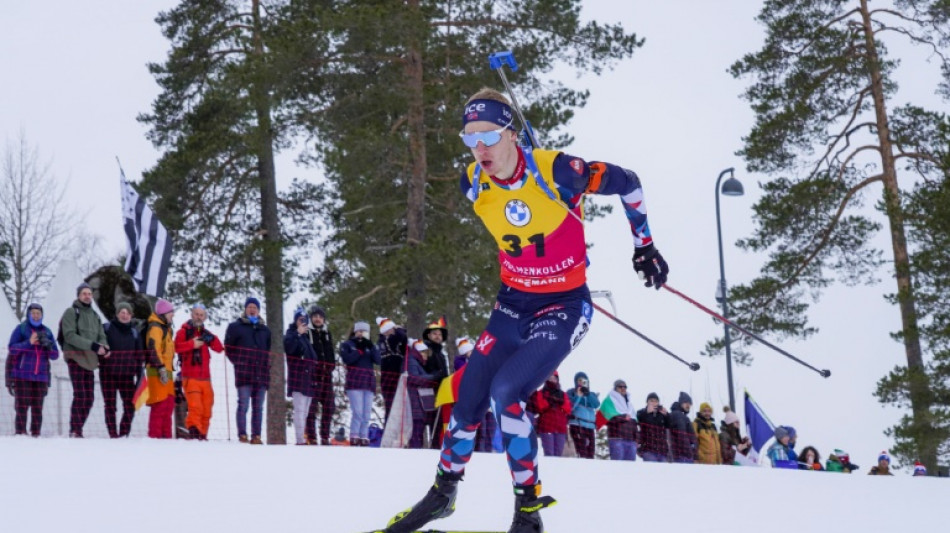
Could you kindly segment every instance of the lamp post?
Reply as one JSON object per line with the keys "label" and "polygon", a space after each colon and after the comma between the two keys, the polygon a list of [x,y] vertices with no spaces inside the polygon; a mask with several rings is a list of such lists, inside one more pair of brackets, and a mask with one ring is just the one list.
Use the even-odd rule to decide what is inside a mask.
{"label": "lamp post", "polygon": [[[723,317],[729,318],[727,298],[727,286],[725,277],[720,210],[720,194],[728,196],[742,196],[744,192],[743,186],[734,176],[734,167],[723,170],[719,175],[716,184],[716,210],[720,272],[720,280],[721,304]],[[732,370],[731,342],[730,329],[728,325],[724,323],[724,335],[727,364],[727,377],[729,392],[729,406],[735,413],[735,403]],[[720,188],[720,183],[727,173],[731,176]]]}

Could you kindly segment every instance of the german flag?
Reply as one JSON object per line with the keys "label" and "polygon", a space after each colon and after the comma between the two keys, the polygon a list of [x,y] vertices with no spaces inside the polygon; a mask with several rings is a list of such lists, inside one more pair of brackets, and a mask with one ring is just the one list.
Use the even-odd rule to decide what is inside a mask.
{"label": "german flag", "polygon": [[149,397],[147,385],[147,379],[143,370],[139,375],[137,385],[133,397],[134,406],[136,411],[140,409],[144,405],[145,405]]}

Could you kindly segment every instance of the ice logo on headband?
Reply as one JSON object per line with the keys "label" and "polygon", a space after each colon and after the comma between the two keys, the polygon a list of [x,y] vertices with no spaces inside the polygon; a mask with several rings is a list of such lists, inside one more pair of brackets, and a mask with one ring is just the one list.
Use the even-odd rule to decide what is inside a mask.
{"label": "ice logo on headband", "polygon": [[481,120],[486,120],[504,126],[513,120],[510,107],[504,103],[487,100],[476,100],[467,105],[464,110],[464,123]]}

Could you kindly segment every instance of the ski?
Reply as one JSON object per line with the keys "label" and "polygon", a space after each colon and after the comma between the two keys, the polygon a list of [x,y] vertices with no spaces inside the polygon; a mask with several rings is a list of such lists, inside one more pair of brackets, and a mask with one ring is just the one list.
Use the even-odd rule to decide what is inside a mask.
{"label": "ski", "polygon": [[[472,530],[443,530],[430,529],[426,530],[419,530],[412,533],[508,533],[501,531],[494,531]],[[363,533],[385,533],[385,530],[375,530],[368,532]]]}

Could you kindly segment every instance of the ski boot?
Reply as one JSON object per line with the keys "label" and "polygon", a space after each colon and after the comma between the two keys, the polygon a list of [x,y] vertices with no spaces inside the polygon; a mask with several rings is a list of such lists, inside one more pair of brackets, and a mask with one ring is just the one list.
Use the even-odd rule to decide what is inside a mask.
{"label": "ski boot", "polygon": [[411,508],[396,515],[388,524],[385,533],[412,533],[433,520],[450,516],[456,510],[454,505],[457,492],[457,484],[462,478],[462,474],[457,473],[445,472],[439,469],[434,483],[424,498],[417,503]]}
{"label": "ski boot", "polygon": [[535,485],[515,486],[515,510],[512,525],[507,533],[544,533],[544,528],[538,511],[556,504],[556,500],[549,496],[540,497],[541,489],[541,483]]}

